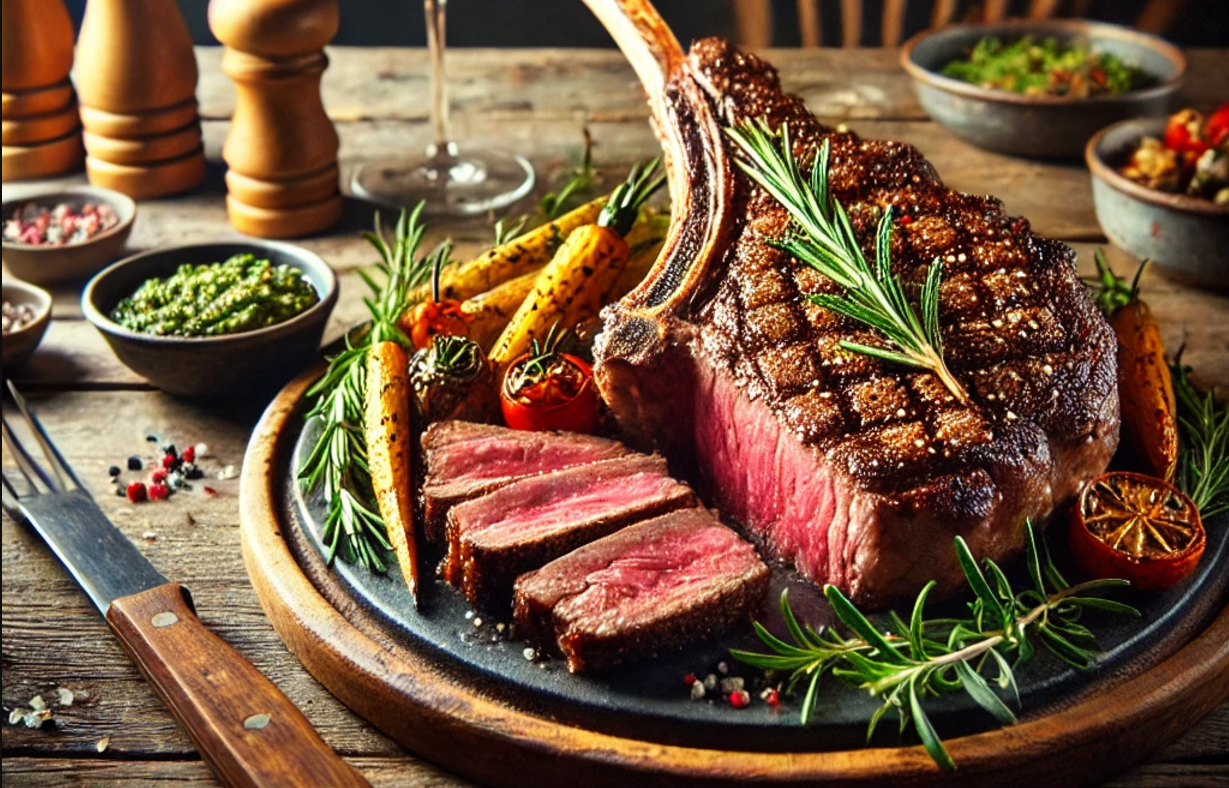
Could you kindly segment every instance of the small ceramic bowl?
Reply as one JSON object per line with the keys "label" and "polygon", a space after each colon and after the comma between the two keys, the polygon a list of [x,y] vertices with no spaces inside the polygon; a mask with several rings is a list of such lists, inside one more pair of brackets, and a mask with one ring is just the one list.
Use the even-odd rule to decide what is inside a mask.
{"label": "small ceramic bowl", "polygon": [[[1114,25],[1078,20],[1021,20],[989,25],[956,25],[917,34],[904,45],[900,63],[913,80],[918,99],[931,118],[974,146],[1001,153],[1046,158],[1079,157],[1088,139],[1098,130],[1116,121],[1136,117],[1166,115],[1188,67],[1180,50],[1159,38]],[[1053,37],[1061,41],[1085,40],[1097,51],[1111,53],[1155,78],[1155,85],[1121,94],[1079,98],[1022,95],[1003,90],[985,88],[941,75],[943,67],[962,56],[986,35],[1012,41],[1029,34],[1038,39]]]}
{"label": "small ceramic bowl", "polygon": [[6,222],[19,207],[31,202],[51,207],[63,203],[78,206],[85,203],[106,203],[114,209],[119,220],[116,226],[81,243],[59,246],[32,245],[3,241],[3,261],[11,273],[26,281],[41,285],[49,285],[87,277],[120,257],[136,218],[136,203],[129,197],[116,191],[90,186],[50,187],[42,190],[25,192],[25,196],[6,201],[0,207],[0,214]]}
{"label": "small ceramic bowl", "polygon": [[[169,247],[133,256],[104,269],[87,284],[81,299],[84,316],[102,333],[121,362],[167,393],[188,398],[245,397],[269,394],[319,357],[319,349],[326,323],[339,295],[336,274],[321,257],[294,245],[262,240]],[[276,265],[287,264],[301,270],[320,296],[320,301],[300,314],[275,325],[224,336],[202,338],[147,335],[126,328],[110,319],[114,308],[149,278],[168,278],[180,265],[218,263],[236,255],[249,252]]]}
{"label": "small ceramic bowl", "polygon": [[1229,205],[1217,205],[1210,200],[1154,190],[1134,182],[1117,172],[1144,136],[1161,138],[1166,124],[1165,118],[1124,121],[1101,131],[1088,142],[1084,156],[1091,172],[1095,208],[1098,221],[1109,239],[1140,259],[1152,259],[1156,265],[1171,275],[1189,283],[1229,291]]}
{"label": "small ceramic bowl", "polygon": [[52,300],[50,294],[38,287],[16,280],[4,279],[3,284],[3,301],[15,304],[33,304],[36,311],[36,316],[33,322],[14,332],[4,334],[2,344],[2,361],[5,368],[13,368],[24,364],[30,357],[41,342],[50,323]]}

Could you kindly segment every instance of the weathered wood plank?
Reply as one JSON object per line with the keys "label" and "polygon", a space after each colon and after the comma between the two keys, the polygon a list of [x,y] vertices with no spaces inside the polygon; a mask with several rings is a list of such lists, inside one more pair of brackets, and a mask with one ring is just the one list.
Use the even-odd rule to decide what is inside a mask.
{"label": "weathered wood plank", "polygon": [[[458,115],[482,114],[509,120],[526,116],[611,121],[648,118],[643,93],[624,57],[615,50],[499,49],[449,49],[447,65],[451,106]],[[927,119],[916,99],[909,77],[899,68],[897,49],[769,49],[763,53],[779,70],[786,90],[800,94],[816,114],[827,119]],[[425,49],[332,47],[328,51],[332,62],[323,79],[322,94],[329,115],[339,121],[389,119],[425,121],[428,116],[428,62]],[[1187,51],[1191,74],[1180,99],[1181,105],[1209,109],[1219,105],[1229,93],[1225,50],[1195,49]],[[234,104],[234,85],[220,71],[221,48],[200,46],[196,51],[201,74],[197,92],[203,118],[230,118]]]}
{"label": "weathered wood plank", "polygon": [[[101,758],[88,760],[64,759],[5,758],[4,784],[29,788],[63,788],[69,786],[87,786],[91,788],[129,788],[133,786],[174,786],[178,788],[215,788],[218,784],[205,764],[199,761],[177,761],[135,762]],[[447,773],[428,763],[407,756],[401,757],[350,757],[344,758],[365,776],[375,788],[464,788],[473,784]]]}

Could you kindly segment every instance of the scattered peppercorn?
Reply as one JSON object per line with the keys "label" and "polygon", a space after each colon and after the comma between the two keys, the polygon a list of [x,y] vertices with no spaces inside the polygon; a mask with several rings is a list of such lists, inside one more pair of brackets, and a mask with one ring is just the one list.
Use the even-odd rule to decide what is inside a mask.
{"label": "scattered peppercorn", "polygon": [[736,709],[743,709],[750,705],[750,697],[748,692],[744,689],[738,689],[731,693],[729,699],[730,705]]}
{"label": "scattered peppercorn", "polygon": [[133,471],[141,470],[143,467],[143,460],[138,456],[129,456],[127,463],[128,470]]}
{"label": "scattered peppercorn", "polygon": [[149,485],[148,492],[150,500],[164,500],[169,496],[170,492],[167,486],[162,483],[156,482]]}
{"label": "scattered peppercorn", "polygon": [[770,707],[778,707],[780,703],[779,692],[775,687],[770,687],[765,689],[761,696]]}
{"label": "scattered peppercorn", "polygon": [[697,680],[697,678],[694,674],[690,673],[684,677],[684,683],[688,686],[695,684]]}
{"label": "scattered peppercorn", "polygon": [[168,474],[167,470],[164,468],[156,468],[150,475],[151,482],[156,483],[166,482]]}
{"label": "scattered peppercorn", "polygon": [[189,465],[195,462],[196,451],[195,446],[189,445],[183,450],[182,455],[183,462]]}
{"label": "scattered peppercorn", "polygon": [[121,473],[120,467],[116,465],[111,465],[108,470],[109,476],[114,477],[118,477]]}
{"label": "scattered peppercorn", "polygon": [[133,503],[138,503],[147,499],[147,489],[145,484],[138,481],[134,481],[129,484],[126,489],[126,494],[129,501]]}
{"label": "scattered peppercorn", "polygon": [[173,468],[178,462],[177,458],[172,453],[166,453],[161,460],[161,466],[165,469]]}

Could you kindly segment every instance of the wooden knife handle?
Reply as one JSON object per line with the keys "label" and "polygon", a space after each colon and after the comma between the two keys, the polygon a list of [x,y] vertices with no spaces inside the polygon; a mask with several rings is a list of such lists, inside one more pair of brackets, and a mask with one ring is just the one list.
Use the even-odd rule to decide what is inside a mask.
{"label": "wooden knife handle", "polygon": [[184,587],[171,583],[113,601],[105,616],[126,650],[191,737],[194,744],[224,785],[234,788],[309,787],[347,788],[370,785],[323,741],[303,715],[275,685],[219,637],[205,628],[191,607]]}

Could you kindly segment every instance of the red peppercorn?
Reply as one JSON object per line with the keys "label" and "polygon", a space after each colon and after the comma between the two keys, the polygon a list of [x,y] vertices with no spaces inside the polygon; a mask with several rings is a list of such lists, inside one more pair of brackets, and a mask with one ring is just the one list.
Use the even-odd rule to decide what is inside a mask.
{"label": "red peppercorn", "polygon": [[169,489],[166,484],[158,483],[149,484],[148,492],[150,500],[165,500],[169,495]]}
{"label": "red peppercorn", "polygon": [[694,674],[690,673],[684,677],[684,681],[685,685],[690,686],[694,684],[697,680],[697,678]]}
{"label": "red peppercorn", "polygon": [[150,477],[151,483],[162,483],[167,479],[168,471],[164,468],[157,468],[151,472]]}
{"label": "red peppercorn", "polygon": [[162,467],[169,470],[175,466],[178,461],[175,455],[167,452],[162,459],[161,463]]}
{"label": "red peppercorn", "polygon": [[914,220],[912,216],[907,214],[903,214],[896,222],[901,226],[907,226],[913,223]]}
{"label": "red peppercorn", "polygon": [[138,481],[134,481],[127,486],[126,491],[127,498],[133,503],[138,503],[145,500],[147,496],[147,492],[145,484]]}
{"label": "red peppercorn", "polygon": [[736,709],[743,709],[750,705],[750,697],[748,692],[744,689],[739,689],[731,693],[729,699],[730,705]]}
{"label": "red peppercorn", "polygon": [[779,706],[780,701],[779,698],[779,691],[775,688],[769,688],[764,695],[765,702],[770,706],[775,707]]}
{"label": "red peppercorn", "polygon": [[207,486],[203,488],[203,492],[210,497],[215,497],[218,495],[217,491],[213,488]]}
{"label": "red peppercorn", "polygon": [[190,445],[185,448],[182,453],[182,458],[185,463],[194,463],[196,451],[194,446]]}

